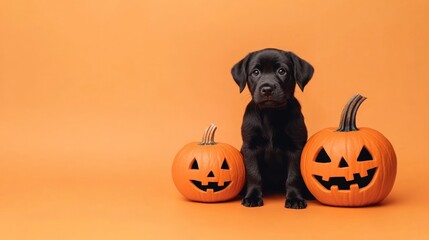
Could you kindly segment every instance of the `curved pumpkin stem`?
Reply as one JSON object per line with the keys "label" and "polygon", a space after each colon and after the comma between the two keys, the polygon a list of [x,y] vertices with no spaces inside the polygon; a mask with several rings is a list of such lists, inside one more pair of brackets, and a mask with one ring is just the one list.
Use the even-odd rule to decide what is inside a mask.
{"label": "curved pumpkin stem", "polygon": [[214,140],[214,136],[216,129],[217,131],[217,126],[212,123],[205,131],[203,135],[202,140],[200,143],[200,145],[213,145],[217,143]]}
{"label": "curved pumpkin stem", "polygon": [[362,102],[367,98],[359,94],[355,94],[348,102],[343,109],[342,116],[341,114],[340,124],[337,130],[337,131],[342,132],[357,131],[359,130],[356,125],[356,118],[357,112]]}

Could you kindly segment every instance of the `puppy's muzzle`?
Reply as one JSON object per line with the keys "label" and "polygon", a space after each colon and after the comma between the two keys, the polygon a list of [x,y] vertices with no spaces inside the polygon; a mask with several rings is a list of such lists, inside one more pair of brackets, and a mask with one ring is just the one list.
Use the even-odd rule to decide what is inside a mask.
{"label": "puppy's muzzle", "polygon": [[260,91],[260,92],[263,96],[267,97],[271,96],[274,90],[274,87],[266,84],[266,85],[261,86]]}
{"label": "puppy's muzzle", "polygon": [[281,88],[277,85],[272,83],[266,82],[265,83],[261,83],[261,85],[257,87],[255,92],[253,95],[255,103],[264,108],[269,108],[278,107],[284,105],[285,103],[284,95]]}

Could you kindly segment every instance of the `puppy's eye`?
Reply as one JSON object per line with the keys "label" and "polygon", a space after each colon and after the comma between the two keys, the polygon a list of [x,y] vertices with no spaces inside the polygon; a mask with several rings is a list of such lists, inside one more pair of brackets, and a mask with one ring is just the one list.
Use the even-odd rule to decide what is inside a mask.
{"label": "puppy's eye", "polygon": [[280,68],[277,70],[278,74],[283,76],[286,75],[286,70],[284,68]]}
{"label": "puppy's eye", "polygon": [[254,69],[251,74],[251,75],[256,77],[260,75],[260,70],[256,69]]}

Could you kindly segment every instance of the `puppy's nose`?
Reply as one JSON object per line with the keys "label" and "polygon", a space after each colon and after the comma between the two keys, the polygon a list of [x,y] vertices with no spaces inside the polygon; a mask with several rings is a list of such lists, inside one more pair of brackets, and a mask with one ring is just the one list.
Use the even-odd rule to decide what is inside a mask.
{"label": "puppy's nose", "polygon": [[272,95],[273,89],[274,91],[273,87],[266,85],[267,86],[262,86],[260,90],[261,92],[264,96],[268,96]]}

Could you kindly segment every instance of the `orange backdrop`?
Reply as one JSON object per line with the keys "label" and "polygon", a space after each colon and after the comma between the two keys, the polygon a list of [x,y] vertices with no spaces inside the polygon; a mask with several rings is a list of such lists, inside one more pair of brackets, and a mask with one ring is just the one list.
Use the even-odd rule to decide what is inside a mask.
{"label": "orange backdrop", "polygon": [[[428,148],[429,40],[429,5],[427,1],[390,1],[386,0],[332,1],[271,1],[125,0],[29,1],[18,0],[0,2],[0,239],[221,239],[311,237],[331,239],[406,238],[427,238],[429,152]],[[283,196],[269,196],[264,207],[256,209],[241,208],[238,200],[220,204],[198,204],[184,200],[172,183],[170,169],[175,153],[186,143],[199,140],[205,127],[212,122],[218,124],[217,140],[241,148],[240,127],[244,108],[251,96],[246,92],[240,94],[230,74],[230,68],[248,52],[268,47],[274,47],[293,51],[316,67],[314,76],[303,93],[297,91],[297,98],[301,101],[310,135],[320,129],[337,125],[342,108],[351,95],[357,92],[368,97],[358,114],[358,125],[378,129],[393,143],[398,157],[398,175],[393,191],[381,206],[355,209],[327,207],[312,201],[306,210],[298,211],[283,209]]]}

